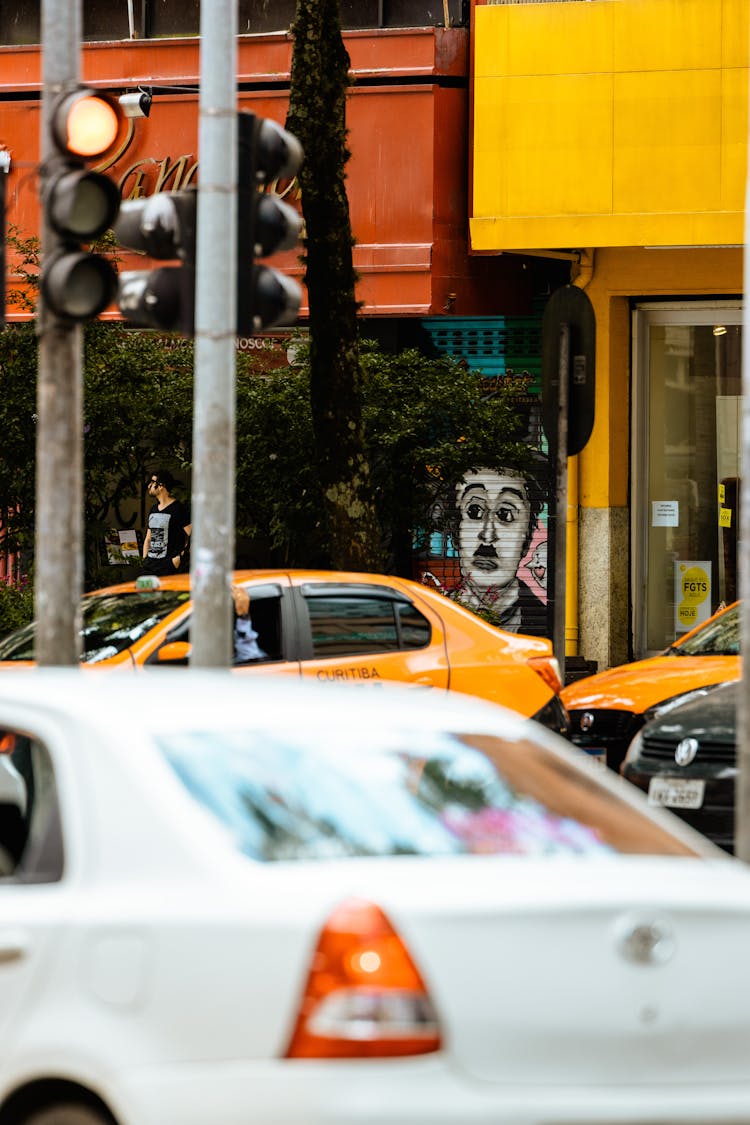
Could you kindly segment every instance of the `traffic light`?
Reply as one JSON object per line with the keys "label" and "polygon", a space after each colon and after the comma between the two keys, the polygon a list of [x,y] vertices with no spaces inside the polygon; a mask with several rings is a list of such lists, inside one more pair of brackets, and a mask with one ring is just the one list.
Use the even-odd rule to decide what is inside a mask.
{"label": "traffic light", "polygon": [[149,257],[161,260],[181,260],[182,266],[167,266],[148,271],[124,271],[120,273],[117,304],[125,319],[137,325],[178,332],[186,336],[194,335],[196,226],[197,214],[197,192],[195,188],[187,188],[179,191],[158,193],[143,199],[123,201],[114,229],[119,245],[146,253]]}
{"label": "traffic light", "polygon": [[79,86],[57,97],[51,108],[48,125],[48,153],[42,171],[42,203],[48,231],[41,273],[41,289],[45,306],[60,318],[74,322],[84,321],[97,316],[113,300],[116,287],[115,269],[107,259],[84,249],[85,245],[99,237],[111,226],[118,212],[121,197],[117,187],[107,176],[87,168],[87,162],[101,157],[111,149],[118,137],[122,116],[119,106],[105,94],[92,88]]}
{"label": "traffic light", "polygon": [[295,323],[299,310],[303,291],[297,282],[272,267],[256,264],[256,258],[264,258],[277,251],[294,248],[299,238],[302,222],[296,211],[273,193],[259,190],[277,179],[291,179],[298,171],[304,157],[299,140],[272,120],[241,111],[238,116],[238,227],[237,250],[237,335],[251,335],[264,328]]}

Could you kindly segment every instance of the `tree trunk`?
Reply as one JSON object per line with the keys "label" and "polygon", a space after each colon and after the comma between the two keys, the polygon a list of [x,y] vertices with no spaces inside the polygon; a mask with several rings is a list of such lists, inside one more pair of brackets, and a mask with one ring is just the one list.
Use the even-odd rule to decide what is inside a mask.
{"label": "tree trunk", "polygon": [[286,127],[300,139],[306,155],[299,177],[305,228],[305,277],[309,301],[312,422],[329,535],[331,564],[339,569],[380,570],[380,537],[371,493],[369,468],[364,450],[358,328],[350,217],[345,182],[345,165],[349,155],[346,144],[346,98],[349,85],[349,57],[342,39],[338,0],[297,0],[289,112]]}

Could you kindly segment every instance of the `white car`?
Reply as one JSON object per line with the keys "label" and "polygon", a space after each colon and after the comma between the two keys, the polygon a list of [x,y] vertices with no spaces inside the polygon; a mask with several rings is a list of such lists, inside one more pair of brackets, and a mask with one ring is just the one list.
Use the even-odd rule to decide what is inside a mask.
{"label": "white car", "polygon": [[220,671],[164,672],[134,679],[44,668],[8,674],[0,685],[0,741],[24,784],[21,838],[2,839],[12,801],[0,807],[0,840],[8,853],[0,887],[0,1125],[563,1125],[750,1122],[750,873],[617,777],[595,771],[583,754],[536,724],[476,699],[387,687],[377,691],[272,681],[247,682]]}

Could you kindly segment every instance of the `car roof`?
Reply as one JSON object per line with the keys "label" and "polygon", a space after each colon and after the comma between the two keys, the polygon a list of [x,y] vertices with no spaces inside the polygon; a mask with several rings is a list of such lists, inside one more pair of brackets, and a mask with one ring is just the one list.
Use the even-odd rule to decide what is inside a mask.
{"label": "car roof", "polygon": [[643,794],[617,776],[593,768],[583,754],[559,736],[540,725],[494,703],[456,692],[444,693],[396,683],[369,685],[321,683],[268,675],[251,682],[224,669],[155,670],[130,674],[114,671],[93,673],[85,668],[40,668],[15,669],[0,678],[0,718],[21,725],[21,716],[31,707],[39,722],[27,725],[43,738],[59,724],[63,729],[77,719],[83,728],[110,745],[115,755],[136,765],[140,757],[149,760],[154,751],[151,737],[138,737],[138,732],[158,732],[168,729],[170,736],[196,731],[217,732],[258,728],[282,735],[337,728],[351,734],[352,752],[358,751],[358,731],[375,737],[361,739],[362,748],[378,749],[378,730],[384,732],[383,750],[392,737],[413,731],[415,747],[429,734],[449,733],[495,737],[529,746],[534,742],[569,764],[577,762],[582,771],[578,782],[587,787],[595,772],[596,785],[615,794],[621,803],[631,806],[701,855],[721,854],[701,836],[678,821],[665,822],[659,811],[647,808]]}
{"label": "car roof", "polygon": [[[38,712],[75,717],[108,727],[124,710],[137,717],[143,727],[160,728],[168,705],[170,729],[188,728],[202,722],[215,729],[237,726],[237,717],[251,714],[260,725],[349,724],[357,728],[364,723],[391,726],[397,723],[433,729],[470,722],[513,738],[528,736],[527,720],[497,705],[461,693],[438,693],[423,687],[382,682],[375,685],[325,684],[270,675],[255,680],[234,676],[229,669],[155,669],[135,674],[71,668],[19,668],[0,678],[0,705],[31,704]],[[383,700],[383,692],[389,693],[386,707]]]}
{"label": "car roof", "polygon": [[[294,583],[305,582],[330,582],[355,583],[359,585],[393,585],[411,587],[420,587],[418,583],[401,577],[376,573],[309,569],[274,569],[263,568],[235,570],[232,575],[232,581],[237,584],[253,581],[270,582],[288,578]],[[186,573],[164,576],[159,578],[159,585],[165,589],[185,590],[190,588],[190,575]],[[98,595],[116,592],[130,592],[139,588],[136,579],[90,591],[91,595]]]}

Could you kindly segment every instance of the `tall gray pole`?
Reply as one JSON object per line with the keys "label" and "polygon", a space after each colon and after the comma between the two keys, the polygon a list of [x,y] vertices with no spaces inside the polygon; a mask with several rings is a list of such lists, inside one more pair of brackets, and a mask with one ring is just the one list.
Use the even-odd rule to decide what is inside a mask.
{"label": "tall gray pole", "polygon": [[738,740],[738,775],[735,800],[736,823],[735,838],[735,853],[742,860],[750,863],[750,319],[748,315],[748,302],[750,291],[750,158],[750,136],[748,142],[748,166],[746,186],[744,277],[742,355],[742,443],[739,500],[739,594],[741,598],[741,649],[743,654],[742,677],[737,710]]}
{"label": "tall gray pole", "polygon": [[559,329],[558,408],[557,423],[555,527],[555,555],[553,630],[553,650],[559,664],[561,679],[565,682],[567,543],[568,443],[568,414],[571,324],[561,321]]}
{"label": "tall gray pole", "polygon": [[237,72],[237,0],[216,0],[201,4],[201,84],[199,106],[199,146],[200,174],[197,222],[195,350],[191,577],[194,605],[191,633],[191,666],[227,667],[232,657],[232,627],[230,581],[235,549],[234,483],[235,469],[235,386],[237,162],[236,78]]}
{"label": "tall gray pole", "polygon": [[[62,320],[46,309],[40,296],[38,314],[38,373],[37,396],[35,577],[35,613],[37,624],[35,656],[39,665],[77,665],[79,661],[79,602],[83,587],[82,574],[83,517],[82,384],[82,327]],[[79,80],[81,25],[81,1],[75,0],[42,0],[41,12],[43,97],[40,130],[40,151],[42,167],[52,154],[49,126],[52,100]],[[43,262],[57,245],[57,238],[47,224],[43,209],[41,249]]]}

